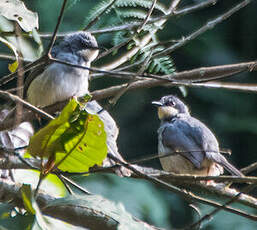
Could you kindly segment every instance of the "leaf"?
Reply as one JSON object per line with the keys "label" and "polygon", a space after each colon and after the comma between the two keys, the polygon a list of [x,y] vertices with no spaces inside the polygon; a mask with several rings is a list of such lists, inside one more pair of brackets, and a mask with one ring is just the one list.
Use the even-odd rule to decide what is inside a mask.
{"label": "leaf", "polygon": [[92,195],[88,196],[84,195],[82,196],[75,195],[65,198],[57,199],[50,203],[46,208],[52,207],[56,207],[61,206],[65,211],[65,207],[69,208],[74,207],[78,207],[87,215],[89,220],[92,215],[94,219],[97,215],[99,217],[99,221],[102,219],[108,219],[110,224],[114,225],[113,228],[122,230],[129,229],[137,230],[146,229],[152,229],[150,226],[143,222],[138,221],[134,219],[132,215],[125,210],[124,206],[120,203],[117,204],[102,197],[98,195]]}
{"label": "leaf", "polygon": [[[16,47],[13,45],[8,41],[2,37],[0,37],[0,42],[4,43],[4,44],[12,50],[16,58],[17,61],[18,58],[18,53]],[[18,66],[18,62],[16,61],[13,63],[8,65],[8,67],[11,72],[15,72]],[[0,2],[0,6],[1,8],[1,4]]]}
{"label": "leaf", "polygon": [[[65,152],[68,157],[60,164],[58,168],[64,171],[75,172],[79,172],[88,171],[90,167],[94,166],[96,164],[100,166],[102,162],[106,157],[107,153],[106,134],[104,130],[104,125],[97,115],[88,114],[84,111],[84,117],[83,115],[76,121],[79,129],[84,126],[80,133],[76,132],[73,128],[69,129],[62,137],[62,142],[64,145]],[[56,154],[56,162],[60,162],[65,156],[62,152]],[[82,119],[86,119],[86,121],[83,125]]]}
{"label": "leaf", "polygon": [[8,64],[8,69],[11,70],[9,71],[13,73],[14,72],[15,72],[18,67],[18,61],[13,62],[12,64]]}
{"label": "leaf", "polygon": [[97,115],[93,115],[84,110],[80,111],[80,106],[75,100],[71,100],[61,113],[59,117],[51,121],[47,126],[42,129],[31,138],[28,149],[28,153],[34,156],[53,158],[56,166],[63,171],[74,172],[84,172],[90,170],[88,169],[96,164],[100,165],[106,157],[107,153],[106,134],[104,130],[104,124]]}
{"label": "leaf", "polygon": [[31,199],[32,195],[32,192],[31,187],[32,186],[28,185],[23,184],[21,188],[21,192],[24,205],[25,209],[31,214],[34,215],[36,212],[32,205]]}
{"label": "leaf", "polygon": [[45,219],[40,210],[34,198],[32,190],[30,185],[27,185],[23,184],[21,188],[21,192],[23,201],[25,208],[28,212],[36,217],[36,220],[38,224],[42,230],[46,230],[50,229],[47,224]]}
{"label": "leaf", "polygon": [[23,30],[27,32],[31,31],[35,28],[38,29],[38,17],[37,13],[35,13],[27,9],[23,2],[19,0],[8,0],[4,1],[2,0],[0,3],[0,14],[10,20],[17,21]]}
{"label": "leaf", "polygon": [[27,150],[29,154],[35,157],[37,156],[41,158],[45,157],[49,157],[52,156],[57,148],[57,143],[59,140],[59,136],[65,131],[64,127],[69,125],[68,124],[69,118],[77,107],[79,105],[74,101],[76,100],[71,100],[65,107],[60,115],[60,116],[53,120],[46,126],[40,130],[33,136],[31,137],[29,145]]}
{"label": "leaf", "polygon": [[[67,191],[61,180],[54,174],[48,174],[44,179],[40,186],[40,190],[54,197],[59,197],[57,198],[63,197],[67,195]],[[15,181],[17,181],[22,184],[28,184],[32,186],[32,190],[36,188],[38,184],[39,176],[40,172],[38,170],[16,169],[18,170],[14,170],[13,175]]]}

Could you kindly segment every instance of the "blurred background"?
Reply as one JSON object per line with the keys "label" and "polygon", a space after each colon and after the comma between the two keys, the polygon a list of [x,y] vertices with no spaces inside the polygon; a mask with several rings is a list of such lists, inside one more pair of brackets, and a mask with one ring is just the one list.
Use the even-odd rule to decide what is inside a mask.
{"label": "blurred background", "polygon": [[[227,158],[238,168],[242,168],[256,161],[257,111],[257,95],[248,93],[217,89],[195,88],[187,88],[187,95],[183,100],[189,105],[192,115],[204,122],[216,135],[221,147],[231,149],[233,154]],[[177,71],[189,70],[194,68],[217,65],[231,64],[256,60],[257,54],[257,2],[253,1],[252,3],[212,29],[208,31],[171,54]],[[126,179],[111,175],[92,175],[85,179],[75,178],[85,185],[90,191],[100,194],[107,198],[123,203],[126,209],[136,216],[156,226],[169,229],[182,227],[198,218],[197,213],[183,200],[179,197],[142,180]],[[170,88],[158,87],[154,88],[130,91],[121,97],[116,106],[110,110],[120,129],[118,144],[121,153],[128,161],[141,157],[157,153],[157,129],[159,125],[155,108],[151,105],[151,101],[156,100],[167,94],[174,94],[182,98],[182,94],[178,88]],[[158,34],[159,40],[164,41],[181,38],[188,35],[202,26],[209,20],[214,18],[223,13],[237,3],[242,1],[228,0],[223,0],[212,6],[182,17],[172,18]],[[25,5],[31,10],[39,14],[39,33],[53,32],[62,2],[61,0],[36,0],[32,1],[24,0]],[[88,12],[100,1],[92,0],[86,1],[70,1],[60,28],[60,32],[76,31],[82,29]],[[204,229],[224,229],[224,223],[227,229],[257,229],[257,224],[241,217],[221,211],[211,222],[205,225]],[[225,81],[248,83],[257,83],[256,72],[238,74]],[[91,91],[123,82],[109,77],[95,80],[91,82]],[[105,35],[96,35],[99,44],[108,48],[112,47],[111,40],[111,34]],[[0,76],[7,74],[8,70],[7,66],[10,61],[0,60]],[[180,7],[201,2],[200,0],[181,0]],[[144,164],[151,167],[160,168],[159,159]],[[202,215],[212,208],[199,205]],[[0,52],[9,51],[1,45]],[[94,63],[95,67],[103,62]],[[45,45],[49,40],[45,39]],[[161,1],[165,4],[168,1]]]}

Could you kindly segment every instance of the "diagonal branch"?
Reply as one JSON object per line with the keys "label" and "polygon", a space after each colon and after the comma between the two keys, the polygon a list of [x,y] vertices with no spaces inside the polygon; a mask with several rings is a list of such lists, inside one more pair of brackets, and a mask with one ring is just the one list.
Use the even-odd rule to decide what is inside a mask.
{"label": "diagonal branch", "polygon": [[219,16],[214,19],[209,21],[203,26],[199,29],[188,36],[187,37],[183,37],[179,42],[154,55],[153,56],[153,57],[157,57],[166,55],[183,46],[190,41],[194,39],[200,35],[208,30],[209,30],[213,29],[216,25],[222,22],[244,7],[251,3],[251,0],[244,0],[244,1],[240,3],[234,7],[229,10],[225,13]]}
{"label": "diagonal branch", "polygon": [[53,35],[52,35],[50,43],[47,50],[47,55],[49,56],[50,54],[56,39],[57,33],[63,17],[65,8],[67,1],[68,0],[63,0],[63,2],[60,13],[58,19]]}

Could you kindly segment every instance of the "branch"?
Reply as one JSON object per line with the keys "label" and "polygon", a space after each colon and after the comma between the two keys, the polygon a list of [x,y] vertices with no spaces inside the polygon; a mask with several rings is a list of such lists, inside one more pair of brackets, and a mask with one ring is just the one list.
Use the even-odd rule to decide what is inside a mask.
{"label": "branch", "polygon": [[[171,185],[171,184],[190,189],[190,191],[193,190],[204,192],[208,194],[214,194],[220,196],[218,197],[231,198],[239,193],[237,190],[226,187],[224,184],[216,184],[208,185],[201,183],[196,182],[202,181],[206,181],[213,180],[217,182],[221,182],[232,183],[230,182],[247,183],[252,182],[257,185],[257,177],[244,177],[244,178],[229,176],[221,176],[217,177],[211,176],[203,177],[205,176],[179,175],[169,173],[155,169],[133,165],[123,163],[123,166],[128,168],[133,167],[134,171],[132,170],[134,172],[131,177],[139,179],[145,179],[154,178],[163,182],[167,183],[178,190],[176,193],[181,190]],[[0,158],[0,168],[5,169],[28,169],[31,167],[34,169],[39,167],[40,163],[40,160],[30,159],[26,159],[26,164],[20,159],[16,156],[10,156],[10,152],[8,152],[10,157],[4,158]],[[112,165],[111,167],[105,167],[93,168],[86,172],[78,173],[56,172],[54,173],[58,176],[63,176],[82,175],[96,173],[115,173],[116,167],[120,167],[120,163]],[[250,196],[246,194],[242,194],[238,200],[238,202],[246,206],[257,208],[257,199]],[[211,202],[209,205],[214,206]],[[198,202],[204,202],[203,200]],[[139,174],[136,172],[140,172]]]}
{"label": "branch", "polygon": [[220,208],[227,211],[244,217],[253,220],[257,221],[257,216],[249,214],[241,210],[232,208],[232,207],[220,205],[219,203],[200,197],[195,195],[190,192],[184,192],[186,191],[180,189],[157,178],[148,175],[140,171],[133,166],[125,163],[121,161],[115,157],[109,154],[107,155],[116,162],[132,171],[137,175],[142,178],[150,181],[168,190],[181,196],[185,199],[195,201],[200,203],[218,208]]}
{"label": "branch", "polygon": [[[143,88],[148,88],[160,86],[172,87],[176,86],[183,85],[191,87],[201,87],[220,88],[237,90],[245,92],[257,92],[257,84],[223,83],[225,82],[198,83],[194,82],[208,81],[206,80],[211,79],[223,78],[238,73],[246,71],[250,72],[253,71],[257,71],[257,66],[255,61],[251,62],[240,63],[234,64],[209,67],[203,67],[187,71],[178,72],[171,75],[168,75],[161,77],[157,75],[140,75],[132,73],[124,72],[103,71],[114,74],[111,76],[133,79],[137,76],[154,77],[159,77],[163,80],[150,79],[142,80],[131,83],[127,90],[133,90]],[[105,89],[93,91],[92,94],[94,100],[100,100],[106,98],[111,97],[117,94],[122,89],[126,88],[128,84],[121,84],[123,85],[113,86]],[[49,106],[43,109],[48,113],[51,114],[62,109],[68,101],[60,102],[53,105]],[[11,119],[5,120],[5,122],[0,123],[0,131],[3,130],[9,129],[14,127],[14,121],[11,117]],[[22,121],[30,121],[35,119],[35,115],[29,111],[24,111]],[[75,65],[58,60],[55,61],[60,63],[74,66],[80,68],[88,68],[83,66]],[[4,95],[6,98],[15,96],[3,91],[0,91],[0,95]],[[29,103],[25,102],[29,109],[34,110]],[[40,110],[35,108],[35,112],[41,113]],[[22,100],[15,97],[11,100]],[[95,71],[99,69],[91,68],[89,69]],[[137,79],[142,79],[142,77],[137,77]]]}
{"label": "branch", "polygon": [[200,35],[208,30],[212,29],[218,24],[222,22],[231,16],[242,8],[248,5],[251,1],[252,0],[244,0],[244,1],[240,3],[234,7],[229,10],[225,13],[219,16],[214,19],[209,21],[203,26],[199,29],[188,36],[187,37],[183,37],[179,42],[170,47],[169,47],[162,51],[161,51],[152,56],[154,57],[157,57],[166,55],[172,52],[178,48],[185,45],[185,44],[194,39]]}
{"label": "branch", "polygon": [[[214,83],[205,84],[201,83],[196,84],[190,82],[205,81],[215,79],[228,77],[234,74],[239,73],[246,71],[250,72],[253,71],[257,71],[257,66],[255,61],[251,62],[241,63],[236,64],[216,66],[210,67],[202,67],[187,71],[178,72],[171,75],[167,75],[162,77],[164,80],[149,79],[145,80],[137,81],[131,84],[129,90],[133,90],[143,88],[148,88],[160,86],[172,87],[174,86],[183,85],[193,87],[209,87],[216,88]],[[121,84],[123,85],[113,86],[105,89],[93,91],[92,95],[95,100],[99,100],[110,97],[116,94],[120,89],[124,88],[128,84]],[[256,88],[256,84],[242,85],[243,87],[239,84],[232,87],[225,83],[224,84],[220,83],[220,85],[216,85],[216,87],[238,90],[242,91],[242,90],[254,92],[257,92]]]}
{"label": "branch", "polygon": [[[37,201],[41,210],[44,215],[48,215],[61,220],[67,222],[76,226],[80,226],[94,230],[104,229],[111,230],[117,229],[120,223],[118,222],[110,216],[109,217],[106,213],[97,211],[85,205],[80,205],[75,202],[71,204],[65,204],[64,201],[61,205],[57,205],[59,200],[62,202],[62,199],[56,199],[55,197],[50,196],[43,193],[39,193],[37,197]],[[12,204],[21,208],[24,208],[23,202],[20,191],[21,185],[5,179],[0,178],[0,202],[12,202]],[[157,229],[145,223],[140,222],[148,229]],[[51,205],[54,201],[56,205]],[[104,201],[104,199],[101,200]]]}
{"label": "branch", "polygon": [[140,26],[138,27],[137,32],[137,33],[141,33],[140,32],[147,23],[148,22],[151,15],[155,7],[157,0],[153,0],[152,3],[152,4],[144,20]]}
{"label": "branch", "polygon": [[47,55],[50,56],[51,51],[55,42],[57,33],[58,30],[63,17],[65,8],[67,1],[68,0],[63,0],[63,2],[60,13],[58,19],[53,35],[52,35],[50,43],[47,50]]}
{"label": "branch", "polygon": [[[174,10],[173,14],[161,15],[163,16],[153,18],[148,20],[146,24],[151,24],[166,18],[168,18],[174,15],[175,16],[182,16],[187,14],[196,12],[197,11],[205,8],[209,6],[212,6],[216,4],[218,0],[205,0],[205,1],[184,7],[180,9],[176,10]],[[134,23],[125,24],[118,26],[109,27],[96,30],[90,30],[88,31],[92,34],[96,34],[111,33],[124,30],[132,30],[136,28],[141,25],[141,22],[132,22]],[[53,34],[49,33],[39,33],[40,37],[43,38],[51,38]],[[57,33],[57,37],[63,37],[68,34],[67,32]],[[9,31],[7,35],[10,35]]]}
{"label": "branch", "polygon": [[[18,102],[23,104],[24,106],[32,111],[36,112],[35,113],[40,115],[44,117],[44,118],[53,119],[54,119],[54,117],[42,110],[36,107],[25,101],[19,97],[10,93],[6,91],[0,90],[0,97],[2,97],[8,100],[9,100],[13,101],[17,103]],[[0,125],[6,121],[4,119],[4,121],[0,123]],[[21,121],[24,121],[24,118],[21,118]]]}
{"label": "branch", "polygon": [[243,192],[247,193],[247,192],[251,192],[249,191],[256,187],[256,185],[250,185],[248,186],[242,190],[242,192],[240,192],[236,195],[233,197],[228,201],[222,205],[222,207],[214,209],[213,211],[205,215],[199,220],[187,227],[184,229],[193,229],[199,225],[204,221],[211,218],[212,217],[220,211],[225,207],[230,204],[238,200],[241,195],[243,195]]}

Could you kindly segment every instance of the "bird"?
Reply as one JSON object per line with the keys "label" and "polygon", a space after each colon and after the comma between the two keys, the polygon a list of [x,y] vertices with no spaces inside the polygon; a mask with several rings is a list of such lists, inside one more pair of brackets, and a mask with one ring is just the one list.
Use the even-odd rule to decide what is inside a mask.
{"label": "bird", "polygon": [[158,107],[158,116],[161,122],[158,131],[158,152],[159,156],[170,154],[166,157],[160,158],[160,160],[162,167],[165,171],[172,172],[178,174],[185,174],[203,176],[218,176],[224,173],[224,169],[226,170],[234,176],[243,177],[244,175],[230,163],[227,160],[220,152],[219,148],[219,144],[213,132],[204,124],[199,120],[191,116],[188,107],[177,97],[173,95],[167,95],[169,96],[164,96],[158,101],[153,101],[152,104]]}
{"label": "bird", "polygon": [[[24,90],[24,96],[27,101],[33,105],[39,107],[44,107],[55,104],[55,103],[67,100],[73,97],[80,97],[89,94],[89,70],[54,62],[45,64],[42,68],[37,69],[31,73],[25,81]],[[95,60],[98,55],[100,49],[95,38],[91,33],[84,31],[79,31],[65,35],[58,43],[54,45],[51,54],[52,57],[68,63],[86,67],[90,67],[92,62]],[[87,102],[85,109],[91,113],[98,114],[101,120],[103,121],[105,130],[107,135],[107,141],[108,153],[112,154],[122,161],[126,162],[120,154],[116,143],[119,131],[115,121],[108,112],[104,110],[95,100]],[[129,176],[131,171],[123,167],[118,167],[115,171],[119,176]],[[116,163],[107,157],[103,162],[104,167],[111,166]],[[100,114],[99,111],[103,111]]]}
{"label": "bird", "polygon": [[[89,93],[88,88],[89,70],[75,67],[55,62],[53,62],[33,72],[29,75],[25,82],[24,91],[24,97],[32,104],[39,107],[43,107],[54,104],[58,102],[66,100],[74,96],[77,97],[83,96]],[[59,43],[54,46],[51,52],[52,57],[68,63],[86,67],[90,67],[92,61],[98,56],[99,50],[95,37],[88,32],[83,31],[67,34]]]}

